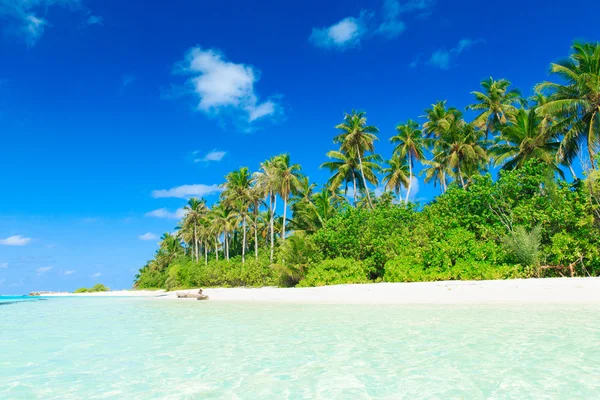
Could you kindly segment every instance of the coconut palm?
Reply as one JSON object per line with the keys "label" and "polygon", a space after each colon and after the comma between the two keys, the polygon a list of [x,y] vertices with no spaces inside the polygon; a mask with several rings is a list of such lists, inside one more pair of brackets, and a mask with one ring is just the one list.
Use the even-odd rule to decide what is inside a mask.
{"label": "coconut palm", "polygon": [[222,203],[220,203],[213,207],[212,212],[212,218],[214,225],[213,231],[218,235],[222,234],[226,260],[229,261],[230,255],[229,237],[237,225],[239,215],[232,208],[228,207]]}
{"label": "coconut palm", "polygon": [[442,159],[437,161],[447,164],[454,172],[455,179],[460,181],[462,187],[466,188],[465,177],[469,176],[483,168],[488,159],[487,152],[483,141],[482,132],[470,124],[468,124],[463,121],[456,130],[451,131],[441,137],[438,143],[438,148],[443,150],[437,154],[442,155]]}
{"label": "coconut palm", "polygon": [[[395,152],[390,160],[386,162],[388,166],[382,170],[384,175],[383,180],[385,183],[385,190],[394,191],[398,197],[399,202],[400,200],[400,192],[402,187],[408,188],[410,187],[411,171],[407,163],[407,159],[399,153]],[[404,201],[408,202],[408,198]]]}
{"label": "coconut palm", "polygon": [[522,99],[520,91],[515,89],[511,90],[508,89],[511,84],[510,81],[503,79],[496,81],[491,77],[481,82],[482,92],[476,91],[470,92],[475,96],[476,103],[467,106],[468,110],[480,111],[479,115],[474,119],[473,124],[480,129],[485,129],[485,136],[488,137],[490,132],[494,131],[500,126],[507,124],[509,117],[517,112],[516,104],[524,105],[525,101]]}
{"label": "coconut palm", "polygon": [[258,259],[258,248],[259,244],[258,239],[258,229],[260,209],[264,202],[265,193],[259,185],[255,185],[250,187],[247,193],[247,200],[250,205],[251,212],[251,216],[253,227],[254,233],[254,237],[255,259]]}
{"label": "coconut palm", "polygon": [[261,163],[260,167],[260,171],[254,174],[254,178],[257,186],[266,194],[269,204],[269,220],[270,242],[270,261],[273,262],[274,252],[274,213],[276,206],[276,195],[279,190],[277,175],[276,157],[272,157],[272,158]]}
{"label": "coconut palm", "polygon": [[405,202],[408,202],[411,190],[413,176],[414,160],[422,160],[424,157],[425,142],[418,123],[412,120],[408,120],[406,124],[397,125],[397,135],[394,136],[389,140],[393,143],[398,143],[393,152],[407,159],[409,171],[409,180],[407,189]]}
{"label": "coconut palm", "polygon": [[361,175],[366,192],[369,206],[372,210],[373,206],[367,186],[367,180],[365,174],[363,163],[363,158],[366,152],[374,153],[374,142],[378,139],[376,135],[379,131],[375,126],[367,125],[366,112],[359,112],[353,111],[349,114],[346,114],[343,122],[335,127],[337,129],[341,131],[334,139],[334,143],[340,143],[342,151],[357,158]]}
{"label": "coconut palm", "polygon": [[206,211],[206,203],[204,199],[200,200],[196,198],[191,198],[184,209],[185,211],[185,217],[183,218],[182,225],[184,229],[189,229],[192,233],[193,242],[192,248],[197,263],[199,259],[199,240],[198,231],[201,219]]}
{"label": "coconut palm", "polygon": [[[358,192],[364,189],[363,179],[357,179],[362,175],[356,158],[348,153],[343,151],[328,151],[327,156],[332,160],[322,164],[320,168],[327,168],[334,173],[327,183],[332,193],[336,193],[340,186],[344,185],[344,196],[347,195],[349,182],[353,183],[353,194],[354,204],[356,207]],[[381,157],[375,154],[364,155],[362,160],[364,175],[367,181],[374,185],[378,185],[378,179],[376,173],[380,168],[379,164]]]}
{"label": "coconut palm", "polygon": [[451,107],[447,109],[446,101],[440,101],[434,104],[433,104],[431,108],[425,110],[425,114],[424,116],[427,120],[423,125],[423,132],[427,138],[433,138],[438,139],[456,129],[457,124],[459,124],[462,119],[462,114],[458,109]]}
{"label": "coconut palm", "polygon": [[249,200],[249,193],[252,181],[252,177],[247,167],[243,167],[226,175],[226,182],[222,185],[225,189],[221,196],[225,203],[233,207],[241,219],[242,221],[242,263],[245,263],[245,255],[247,239],[247,230],[246,228],[249,211],[251,204]]}
{"label": "coconut palm", "polygon": [[502,168],[510,170],[520,168],[528,161],[532,159],[539,160],[562,175],[562,172],[557,163],[557,152],[561,143],[552,140],[549,136],[547,129],[544,129],[543,118],[535,109],[528,110],[520,109],[515,115],[513,123],[501,127],[500,131],[500,135],[497,139],[495,144],[490,147],[490,153],[493,155],[496,165],[502,165]]}
{"label": "coconut palm", "polygon": [[276,157],[275,168],[276,186],[278,189],[278,193],[283,200],[284,205],[283,212],[282,232],[281,237],[284,242],[286,239],[286,220],[287,206],[290,196],[297,192],[297,190],[301,187],[300,176],[299,172],[302,167],[298,164],[291,164],[290,160],[290,156],[287,152],[286,154],[282,154]]}
{"label": "coconut palm", "polygon": [[439,183],[442,194],[446,192],[447,186],[447,175],[448,167],[445,161],[442,153],[434,153],[431,160],[423,160],[424,167],[420,173],[425,175],[424,182],[427,183],[433,181],[435,187]]}
{"label": "coconut palm", "polygon": [[538,107],[541,113],[550,115],[555,118],[555,122],[551,128],[551,132],[563,136],[559,151],[565,162],[571,162],[580,151],[581,145],[585,142],[592,167],[595,167],[595,155],[600,142],[600,43],[581,43],[577,42],[572,46],[573,52],[568,59],[551,64],[551,73],[565,83],[544,82],[536,86],[536,90],[548,94],[548,101]]}

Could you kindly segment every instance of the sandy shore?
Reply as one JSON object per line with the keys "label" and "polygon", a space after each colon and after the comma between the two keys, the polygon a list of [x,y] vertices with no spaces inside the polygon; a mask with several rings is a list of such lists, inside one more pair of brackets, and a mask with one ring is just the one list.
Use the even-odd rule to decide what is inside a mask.
{"label": "sandy shore", "polygon": [[[600,303],[600,278],[555,278],[551,279],[537,279],[490,281],[455,281],[412,283],[385,283],[354,285],[343,285],[309,288],[205,288],[203,293],[208,295],[211,301],[238,302],[341,304],[454,304],[483,303],[531,303],[550,304],[554,303],[573,304]],[[152,291],[113,291],[111,292],[79,294],[75,296],[124,296],[153,298],[163,300],[196,301],[192,299],[178,299],[176,292]],[[53,296],[74,296],[72,293],[57,293]],[[176,291],[197,293],[197,289]]]}

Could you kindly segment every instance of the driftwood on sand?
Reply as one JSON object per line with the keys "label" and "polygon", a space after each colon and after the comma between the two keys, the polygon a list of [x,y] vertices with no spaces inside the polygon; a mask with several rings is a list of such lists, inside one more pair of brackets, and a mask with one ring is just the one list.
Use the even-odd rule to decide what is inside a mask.
{"label": "driftwood on sand", "polygon": [[177,292],[176,293],[177,297],[180,298],[194,298],[198,300],[208,300],[209,296],[202,293],[202,289],[200,289],[197,293]]}

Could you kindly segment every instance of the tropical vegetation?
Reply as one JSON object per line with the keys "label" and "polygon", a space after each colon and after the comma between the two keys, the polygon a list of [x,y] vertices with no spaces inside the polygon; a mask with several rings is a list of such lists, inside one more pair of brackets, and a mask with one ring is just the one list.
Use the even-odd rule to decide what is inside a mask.
{"label": "tropical vegetation", "polygon": [[[219,286],[312,286],[349,283],[474,279],[500,279],[524,277],[600,275],[600,172],[597,168],[600,133],[600,45],[596,43],[574,43],[571,56],[551,65],[551,81],[536,85],[534,95],[527,100],[505,79],[485,79],[464,112],[440,100],[425,110],[422,122],[410,120],[398,125],[389,140],[395,147],[388,160],[376,151],[381,135],[379,128],[368,123],[365,111],[352,111],[334,128],[333,147],[320,167],[331,173],[329,181],[320,186],[308,178],[287,152],[263,161],[253,173],[245,166],[226,175],[219,201],[210,205],[203,199],[190,198],[175,234],[165,233],[153,259],[147,262],[135,277],[135,288],[167,288]],[[441,189],[440,195],[426,204],[414,200],[414,183],[419,175]]]}

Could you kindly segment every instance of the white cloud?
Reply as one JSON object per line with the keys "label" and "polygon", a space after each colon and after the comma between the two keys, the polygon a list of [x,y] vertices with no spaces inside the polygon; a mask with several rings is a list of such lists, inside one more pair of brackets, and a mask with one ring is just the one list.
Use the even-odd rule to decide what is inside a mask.
{"label": "white cloud", "polygon": [[484,41],[481,39],[474,40],[466,38],[459,41],[457,45],[449,50],[443,49],[439,49],[434,52],[429,59],[427,63],[431,66],[441,69],[446,70],[451,68],[460,54],[468,50],[475,45]]}
{"label": "white cloud", "polygon": [[154,234],[150,232],[148,232],[144,234],[139,236],[139,239],[145,241],[152,241],[157,240],[159,239],[158,235]]}
{"label": "white cloud", "polygon": [[[221,161],[223,158],[227,153],[226,151],[222,151],[218,150],[215,149],[206,154],[204,157],[200,158],[195,158],[194,161],[195,163],[202,162]],[[192,153],[194,156],[198,154],[198,152],[196,151]]]}
{"label": "white cloud", "polygon": [[4,263],[0,263],[0,269],[4,269],[8,268],[8,263],[6,262],[2,262]]}
{"label": "white cloud", "polygon": [[357,46],[361,40],[368,32],[367,24],[372,14],[362,10],[358,18],[352,17],[347,17],[336,23],[328,27],[318,28],[313,28],[309,40],[314,46],[326,49],[330,49],[345,50]]}
{"label": "white cloud", "polygon": [[90,277],[95,278],[99,278],[101,275],[101,273],[99,272],[95,273]]}
{"label": "white cloud", "polygon": [[47,267],[41,267],[36,270],[37,274],[38,275],[42,275],[47,272],[53,269],[53,267],[49,266]]}
{"label": "white cloud", "polygon": [[63,274],[66,275],[71,275],[75,273],[77,271],[75,270],[67,270],[66,272],[65,270]]}
{"label": "white cloud", "polygon": [[180,219],[184,217],[185,215],[185,208],[181,208],[177,209],[174,213],[165,208],[160,208],[146,213],[146,216],[158,218],[169,219]]}
{"label": "white cloud", "polygon": [[[0,0],[0,20],[6,31],[20,37],[30,46],[34,46],[43,34],[46,27],[50,25],[48,21],[38,15],[40,14],[46,14],[49,8],[54,7],[59,7],[68,9],[72,11],[84,11],[85,9],[82,4],[82,0]],[[98,22],[97,17],[90,15],[88,21],[93,17],[92,21]]]}
{"label": "white cloud", "polygon": [[13,235],[15,236],[11,236],[4,239],[0,239],[0,244],[10,246],[23,246],[28,244],[33,240],[30,238],[24,237],[20,235]]}
{"label": "white cloud", "polygon": [[85,22],[85,24],[89,26],[94,25],[103,25],[103,17],[94,15],[89,15]]}
{"label": "white cloud", "polygon": [[268,116],[274,116],[280,113],[282,107],[272,99],[261,103],[253,85],[260,79],[260,72],[250,65],[230,62],[225,57],[218,49],[209,49],[205,50],[199,47],[193,47],[187,53],[184,60],[176,65],[175,72],[189,77],[186,82],[188,90],[199,99],[197,110],[210,114],[215,114],[232,112],[241,117],[247,124]]}
{"label": "white cloud", "polygon": [[172,188],[171,189],[155,190],[151,193],[154,198],[178,198],[201,197],[212,194],[221,192],[222,188],[215,184],[211,185],[197,184],[190,185],[184,185]]}

